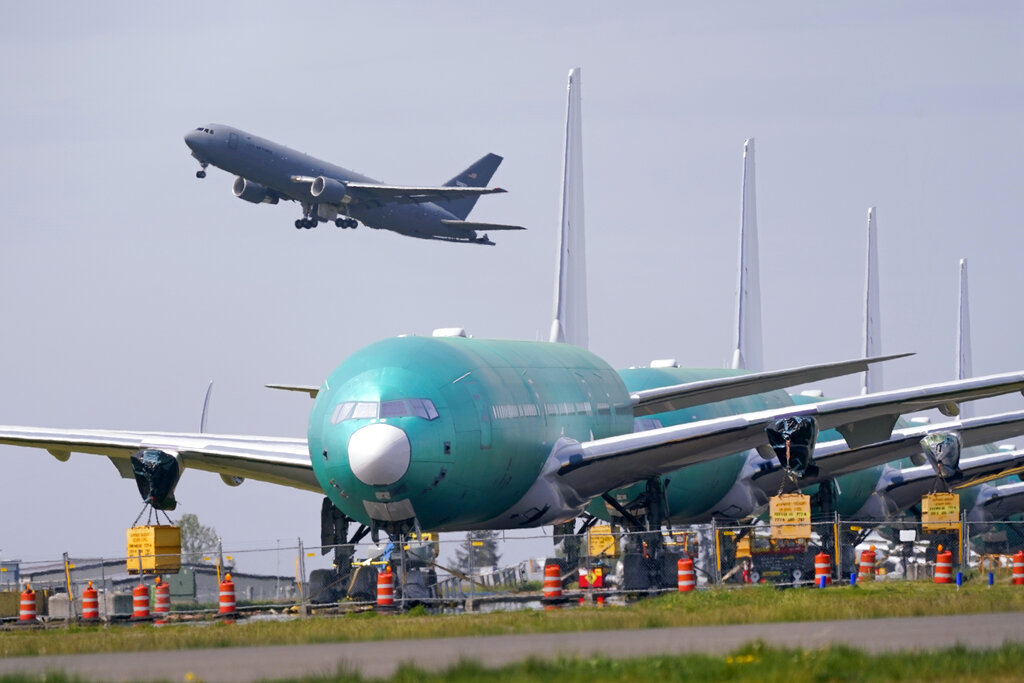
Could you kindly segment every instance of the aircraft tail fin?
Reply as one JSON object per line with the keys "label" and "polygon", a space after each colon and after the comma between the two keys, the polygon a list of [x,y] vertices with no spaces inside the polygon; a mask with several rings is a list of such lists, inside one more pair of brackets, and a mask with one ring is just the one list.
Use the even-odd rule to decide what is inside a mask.
{"label": "aircraft tail fin", "polygon": [[[455,177],[444,184],[445,187],[485,187],[490,181],[504,157],[489,153],[474,163]],[[450,213],[460,220],[465,220],[475,206],[478,196],[473,196],[442,202],[442,206]]]}
{"label": "aircraft tail fin", "polygon": [[560,229],[555,298],[554,317],[549,337],[550,342],[564,342],[587,349],[589,343],[584,223],[581,108],[581,69],[575,68],[569,72],[561,196]]}
{"label": "aircraft tail fin", "polygon": [[[868,209],[865,303],[863,350],[864,357],[872,357],[880,354],[880,312],[876,212],[875,206]],[[864,371],[861,394],[875,393],[882,390],[882,368],[876,365]]]}
{"label": "aircraft tail fin", "polygon": [[[965,379],[973,376],[970,330],[967,260],[961,258],[959,270],[959,294],[956,351],[956,379]],[[973,407],[961,405],[961,417],[973,417]],[[963,413],[966,406],[968,412]]]}
{"label": "aircraft tail fin", "polygon": [[731,367],[756,372],[763,371],[762,327],[759,276],[759,257],[756,216],[756,196],[754,150],[754,138],[745,141],[741,202],[740,253],[735,342]]}

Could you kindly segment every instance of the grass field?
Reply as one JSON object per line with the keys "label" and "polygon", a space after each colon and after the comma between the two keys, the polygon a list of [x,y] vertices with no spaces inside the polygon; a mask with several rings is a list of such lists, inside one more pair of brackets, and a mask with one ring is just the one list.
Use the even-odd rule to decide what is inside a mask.
{"label": "grass field", "polygon": [[432,615],[417,610],[405,615],[352,614],[342,617],[319,617],[282,622],[263,621],[237,624],[175,625],[161,627],[125,625],[59,628],[34,631],[9,631],[0,633],[0,656],[41,655],[312,643],[595,630],[658,628],[662,627],[956,614],[1010,611],[1024,611],[1024,588],[1003,584],[990,588],[979,582],[965,584],[959,591],[953,586],[919,582],[880,582],[821,590],[809,588],[781,590],[763,586],[734,590],[718,589],[685,594],[670,594],[624,607],[611,606],[563,609],[557,612],[515,611],[486,614]]}

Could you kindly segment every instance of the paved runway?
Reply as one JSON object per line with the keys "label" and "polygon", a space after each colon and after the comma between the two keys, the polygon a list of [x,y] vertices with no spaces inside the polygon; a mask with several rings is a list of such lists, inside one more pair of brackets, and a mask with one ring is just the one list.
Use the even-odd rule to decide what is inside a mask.
{"label": "paved runway", "polygon": [[724,653],[757,639],[776,646],[811,648],[832,644],[845,644],[872,652],[942,648],[960,644],[973,648],[992,648],[1008,642],[1024,642],[1024,612],[954,616],[818,622],[777,623],[731,626],[583,632],[419,640],[130,653],[9,658],[0,660],[0,673],[63,671],[88,680],[142,681],[151,680],[185,681],[189,673],[205,682],[248,681],[336,673],[343,666],[371,678],[391,675],[401,661],[410,661],[425,669],[444,669],[463,659],[474,659],[488,666],[498,666],[533,657],[584,656],[597,654],[619,658],[691,652]]}

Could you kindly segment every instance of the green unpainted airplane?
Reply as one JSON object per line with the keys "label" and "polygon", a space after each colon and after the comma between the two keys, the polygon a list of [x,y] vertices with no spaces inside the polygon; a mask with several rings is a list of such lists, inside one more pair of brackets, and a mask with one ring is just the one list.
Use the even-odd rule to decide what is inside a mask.
{"label": "green unpainted airplane", "polygon": [[[770,372],[710,377],[632,392],[622,374],[593,353],[568,343],[489,340],[449,334],[443,336],[394,338],[373,343],[344,360],[319,387],[287,387],[315,396],[306,439],[146,431],[90,430],[0,426],[0,443],[45,449],[62,461],[75,451],[109,457],[124,476],[136,479],[145,500],[157,508],[173,509],[175,488],[184,469],[211,470],[232,486],[250,478],[321,493],[347,519],[363,525],[352,538],[364,533],[526,528],[570,520],[606,492],[708,462],[704,474],[732,466],[736,454],[757,448],[767,452],[766,428],[785,418],[812,419],[820,430],[835,428],[853,448],[888,439],[898,415],[1023,390],[1024,371],[800,405],[789,403],[781,388],[864,370],[875,358]],[[731,400],[733,409],[684,423],[635,433],[636,419]],[[694,496],[712,487],[694,474]],[[569,187],[562,197],[576,196]]]}

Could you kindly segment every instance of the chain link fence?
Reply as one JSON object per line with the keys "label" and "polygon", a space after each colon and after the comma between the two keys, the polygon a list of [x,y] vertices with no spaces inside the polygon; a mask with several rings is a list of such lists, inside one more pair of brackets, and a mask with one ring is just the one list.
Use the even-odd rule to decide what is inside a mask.
{"label": "chain link fence", "polygon": [[[969,576],[992,573],[994,582],[1011,580],[1012,555],[1024,548],[1024,521],[976,523],[964,519],[945,528],[928,528],[916,521],[895,522],[882,526],[837,518],[812,523],[807,538],[781,539],[766,522],[692,525],[669,530],[631,533],[598,524],[582,533],[544,534],[542,529],[516,535],[515,539],[494,538],[499,553],[473,552],[476,542],[460,534],[406,538],[402,542],[328,547],[297,545],[257,549],[220,549],[205,556],[203,561],[160,574],[170,586],[173,610],[181,616],[215,612],[220,583],[230,571],[241,611],[301,612],[326,608],[344,609],[369,608],[375,603],[378,574],[393,572],[397,605],[460,609],[490,604],[505,607],[521,604],[539,604],[545,566],[555,563],[563,588],[574,599],[594,590],[602,595],[630,596],[676,591],[678,560],[691,559],[698,586],[770,584],[781,586],[816,585],[815,565],[827,554],[827,578],[832,585],[868,580],[931,580],[939,552],[951,552],[953,569]],[[127,566],[134,558],[65,558],[46,561],[0,561],[0,619],[17,619],[16,597],[26,582],[51,597],[50,617],[63,619],[81,613],[75,602],[89,582],[101,592],[101,615],[110,618],[131,614],[131,589],[140,583],[152,586],[156,574],[129,574]],[[247,566],[268,566],[270,556],[286,571],[264,573],[248,571]],[[477,563],[478,557],[502,557],[497,565]],[[334,559],[337,565],[307,570],[307,565],[324,565]],[[870,572],[860,565],[869,557]]]}

